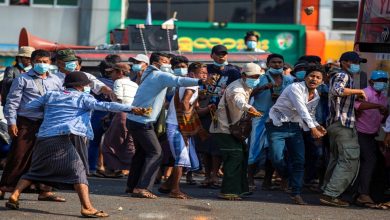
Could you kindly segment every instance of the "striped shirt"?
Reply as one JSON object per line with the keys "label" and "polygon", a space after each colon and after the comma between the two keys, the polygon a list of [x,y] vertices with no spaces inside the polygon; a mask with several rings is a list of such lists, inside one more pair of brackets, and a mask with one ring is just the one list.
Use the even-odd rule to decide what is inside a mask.
{"label": "striped shirt", "polygon": [[342,125],[348,128],[354,128],[355,122],[356,121],[354,108],[354,104],[356,96],[357,95],[343,96],[345,88],[352,89],[353,87],[353,79],[351,75],[347,73],[342,70],[339,72],[334,74],[330,80],[329,97],[328,104],[329,102],[329,116],[327,122],[328,126],[335,122],[340,121]]}

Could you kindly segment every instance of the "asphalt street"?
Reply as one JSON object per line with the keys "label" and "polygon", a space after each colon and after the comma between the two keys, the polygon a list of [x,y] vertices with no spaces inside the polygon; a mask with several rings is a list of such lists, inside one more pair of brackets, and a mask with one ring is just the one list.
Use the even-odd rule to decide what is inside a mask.
{"label": "asphalt street", "polygon": [[[185,192],[194,197],[194,199],[188,200],[183,200],[173,199],[163,195],[156,200],[133,198],[124,193],[126,179],[106,179],[93,177],[89,179],[90,183],[91,199],[96,208],[106,211],[111,215],[108,219],[188,219],[196,220],[227,219],[308,219],[312,220],[333,219],[351,219],[355,220],[362,219],[390,219],[390,210],[380,210],[364,209],[354,206],[347,208],[338,208],[323,206],[319,205],[318,195],[307,192],[303,194],[304,199],[311,205],[304,206],[300,206],[292,204],[287,194],[279,191],[264,191],[258,190],[251,196],[241,201],[225,201],[217,198],[218,190],[198,188],[200,186],[190,186],[183,183],[183,188]],[[81,218],[79,201],[76,193],[71,191],[60,191],[56,193],[66,198],[67,202],[63,203],[47,202],[37,201],[37,194],[22,194],[20,202],[20,210],[7,210],[4,206],[5,200],[0,203],[0,220],[25,219],[46,219],[50,220],[65,219],[77,219]],[[156,193],[158,185],[155,187]],[[7,199],[9,194],[5,194]]]}

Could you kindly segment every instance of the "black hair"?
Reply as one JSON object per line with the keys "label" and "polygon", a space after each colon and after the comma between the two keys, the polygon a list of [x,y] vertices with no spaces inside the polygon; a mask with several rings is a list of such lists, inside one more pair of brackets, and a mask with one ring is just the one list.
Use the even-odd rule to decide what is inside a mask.
{"label": "black hair", "polygon": [[151,54],[150,58],[150,62],[151,66],[154,62],[159,62],[161,56],[162,57],[170,58],[170,56],[168,54],[159,52],[155,52]]}
{"label": "black hair", "polygon": [[179,56],[175,56],[171,59],[170,63],[171,62],[172,67],[173,67],[181,63],[186,63],[184,64],[188,65],[189,61],[187,57],[178,55]]}
{"label": "black hair", "polygon": [[50,52],[49,52],[45,50],[39,49],[34,51],[33,51],[31,55],[31,60],[33,60],[37,57],[47,57],[51,58]]}
{"label": "black hair", "polygon": [[301,56],[298,60],[299,61],[303,60],[309,62],[309,63],[313,63],[320,64],[321,62],[321,58],[319,56],[313,55],[303,55],[305,56]]}
{"label": "black hair", "polygon": [[110,54],[105,57],[105,61],[107,61],[107,62],[115,64],[120,62],[122,61],[120,56],[115,54]]}
{"label": "black hair", "polygon": [[323,77],[323,81],[325,78],[325,74],[326,76],[324,68],[320,65],[308,65],[305,69],[306,72],[305,77],[305,78],[311,73],[315,71],[321,72],[321,73]]}
{"label": "black hair", "polygon": [[267,58],[267,65],[269,63],[271,59],[275,58],[279,58],[282,59],[283,63],[284,61],[284,57],[283,56],[279,54],[273,53],[274,54],[270,54]]}
{"label": "black hair", "polygon": [[293,67],[288,63],[284,63],[283,69],[285,70],[289,69],[293,70]]}
{"label": "black hair", "polygon": [[244,39],[245,42],[250,38],[248,37],[255,36],[258,42],[259,39],[259,35],[258,35],[253,31],[248,31],[245,36]]}
{"label": "black hair", "polygon": [[114,64],[115,63],[107,62],[106,60],[102,60],[98,66],[99,70],[103,77],[108,78],[109,76],[107,74],[105,70],[109,68],[112,68]]}
{"label": "black hair", "polygon": [[188,70],[188,72],[193,72],[198,69],[200,68],[204,68],[208,66],[207,65],[200,62],[194,62],[190,64]]}
{"label": "black hair", "polygon": [[81,66],[82,62],[82,58],[80,56],[76,56],[78,64]]}

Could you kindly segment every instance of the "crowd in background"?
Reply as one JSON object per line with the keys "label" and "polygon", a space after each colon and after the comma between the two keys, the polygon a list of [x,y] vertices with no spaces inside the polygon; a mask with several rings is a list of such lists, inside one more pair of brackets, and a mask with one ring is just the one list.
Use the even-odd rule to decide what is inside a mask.
{"label": "crowd in background", "polygon": [[[158,192],[180,200],[192,197],[181,190],[180,181],[184,175],[187,184],[197,184],[193,175],[205,175],[200,187],[220,190],[219,198],[229,200],[241,200],[257,190],[256,177],[263,178],[261,190],[281,190],[287,192],[295,204],[306,205],[301,193],[304,188],[320,194],[319,199],[322,204],[342,207],[349,206],[350,202],[369,208],[388,209],[390,205],[386,200],[390,188],[389,155],[386,150],[390,143],[390,118],[385,124],[388,114],[388,72],[373,69],[370,75],[360,70],[360,64],[368,61],[354,52],[343,52],[338,62],[322,65],[318,56],[301,56],[293,67],[285,62],[283,55],[269,54],[266,61],[247,63],[240,67],[229,62],[229,52],[224,45],[216,45],[210,50],[210,64],[189,61],[185,56],[154,52],[149,56],[139,54],[124,61],[117,55],[108,55],[99,65],[100,74],[94,75],[82,71],[82,60],[70,49],[56,51],[54,55],[44,50],[36,50],[30,47],[21,47],[14,66],[6,68],[0,94],[5,118],[0,125],[2,145],[0,151],[3,172],[0,184],[0,196],[3,200],[6,192],[12,193],[6,204],[7,208],[18,209],[20,192],[32,191],[39,193],[38,200],[62,202],[67,200],[53,193],[51,188],[74,188],[78,193],[82,206],[81,215],[88,217],[107,217],[107,213],[94,208],[89,200],[87,175],[108,178],[128,178],[124,191],[135,197],[154,199],[158,197],[152,187],[159,182]],[[249,31],[245,39],[248,52],[262,52],[257,49],[258,35]]]}

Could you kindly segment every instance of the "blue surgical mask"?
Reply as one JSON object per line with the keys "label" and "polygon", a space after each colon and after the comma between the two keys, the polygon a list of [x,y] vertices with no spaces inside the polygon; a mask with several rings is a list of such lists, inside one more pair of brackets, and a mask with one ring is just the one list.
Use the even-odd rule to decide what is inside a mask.
{"label": "blue surgical mask", "polygon": [[140,64],[133,64],[132,67],[132,71],[135,72],[140,72],[142,69],[142,65]]}
{"label": "blue surgical mask", "polygon": [[65,62],[65,70],[69,71],[70,72],[76,71],[75,70],[77,66],[77,61],[68,61],[70,62]]}
{"label": "blue surgical mask", "polygon": [[37,63],[35,64],[34,65],[34,71],[41,75],[42,75],[49,71],[51,66],[50,64],[42,63]]}
{"label": "blue surgical mask", "polygon": [[373,88],[375,89],[373,90],[379,91],[377,92],[384,91],[387,87],[387,83],[383,82],[374,82]]}
{"label": "blue surgical mask", "polygon": [[300,80],[303,80],[306,74],[306,71],[302,70],[303,71],[297,71],[295,74],[296,78]]}
{"label": "blue surgical mask", "polygon": [[358,64],[351,64],[349,69],[348,67],[348,71],[351,73],[355,74],[359,72],[360,70],[360,65]]}
{"label": "blue surgical mask", "polygon": [[160,66],[160,70],[164,72],[171,73],[171,71],[172,73],[171,64],[163,64]]}
{"label": "blue surgical mask", "polygon": [[228,63],[226,60],[225,62],[221,64],[214,61],[213,64],[218,67],[222,67],[228,65]]}
{"label": "blue surgical mask", "polygon": [[257,42],[255,41],[247,41],[246,46],[247,44],[248,49],[252,49],[252,50],[256,48],[257,46]]}
{"label": "blue surgical mask", "polygon": [[260,80],[258,79],[246,78],[245,82],[246,84],[249,88],[253,88],[257,86],[259,84]]}
{"label": "blue surgical mask", "polygon": [[180,76],[186,76],[188,73],[188,69],[186,68],[177,68],[173,70],[175,75]]}
{"label": "blue surgical mask", "polygon": [[91,90],[91,87],[89,86],[84,86],[84,91],[83,92],[87,94],[90,94]]}
{"label": "blue surgical mask", "polygon": [[276,74],[274,75],[278,74],[282,74],[283,72],[283,68],[275,69],[271,67],[270,67],[268,71],[272,74]]}

